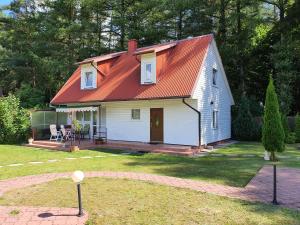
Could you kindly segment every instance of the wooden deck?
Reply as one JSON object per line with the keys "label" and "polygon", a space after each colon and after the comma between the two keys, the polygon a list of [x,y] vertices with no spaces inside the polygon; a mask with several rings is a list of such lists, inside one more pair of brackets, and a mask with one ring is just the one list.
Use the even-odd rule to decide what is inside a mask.
{"label": "wooden deck", "polygon": [[[116,141],[109,141],[104,144],[96,144],[92,142],[94,141],[88,140],[83,140],[79,143],[77,140],[75,143],[81,150],[88,149],[116,149],[130,151],[138,151],[156,153],[162,153],[175,155],[188,156],[192,156],[199,152],[199,149],[195,149],[190,146],[177,145],[159,144],[152,144],[136,142]],[[63,143],[54,141],[44,140],[37,140],[30,144],[26,144],[25,146],[41,148],[56,150],[69,151],[71,144],[70,142]]]}

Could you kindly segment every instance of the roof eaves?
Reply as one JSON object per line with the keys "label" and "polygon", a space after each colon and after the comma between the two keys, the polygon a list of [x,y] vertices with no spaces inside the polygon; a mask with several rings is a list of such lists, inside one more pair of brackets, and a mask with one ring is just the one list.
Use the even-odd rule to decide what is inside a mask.
{"label": "roof eaves", "polygon": [[155,100],[160,100],[167,99],[165,100],[174,99],[188,98],[193,97],[190,95],[184,95],[180,96],[173,96],[161,97],[143,98],[137,98],[119,99],[111,99],[105,100],[107,99],[99,100],[82,101],[66,102],[58,102],[56,103],[54,102],[50,104],[55,105],[59,105],[76,104],[88,103],[105,102],[114,102],[121,101],[119,102],[126,101],[143,101],[150,100],[148,101]]}

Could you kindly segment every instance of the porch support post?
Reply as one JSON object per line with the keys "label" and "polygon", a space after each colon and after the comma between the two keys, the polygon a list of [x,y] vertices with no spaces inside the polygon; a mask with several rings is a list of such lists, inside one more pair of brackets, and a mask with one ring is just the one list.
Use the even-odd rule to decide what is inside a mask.
{"label": "porch support post", "polygon": [[100,126],[100,112],[101,106],[97,107],[97,118],[96,116],[97,120],[97,127],[96,130],[97,128],[97,133],[100,131],[99,126],[100,128],[99,124]]}
{"label": "porch support post", "polygon": [[72,121],[75,120],[76,120],[76,112],[74,111],[71,112],[72,116]]}
{"label": "porch support post", "polygon": [[94,111],[91,111],[90,116],[90,139],[92,139],[93,135],[93,115]]}

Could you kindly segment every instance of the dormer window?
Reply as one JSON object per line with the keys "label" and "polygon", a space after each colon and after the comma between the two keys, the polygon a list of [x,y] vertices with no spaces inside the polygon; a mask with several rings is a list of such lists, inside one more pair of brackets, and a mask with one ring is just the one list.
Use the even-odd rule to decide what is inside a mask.
{"label": "dormer window", "polygon": [[85,72],[85,87],[88,88],[92,88],[93,86],[93,73],[91,72]]}
{"label": "dormer window", "polygon": [[213,86],[217,86],[217,69],[215,68],[213,68],[212,75],[212,84]]}
{"label": "dormer window", "polygon": [[151,81],[151,77],[152,73],[151,71],[152,71],[151,67],[152,69],[152,64],[146,64],[146,81]]}
{"label": "dormer window", "polygon": [[151,53],[149,54],[145,54],[141,55],[141,84],[152,84],[156,83],[156,55],[155,53]]}
{"label": "dormer window", "polygon": [[92,65],[88,64],[81,66],[81,88],[82,90],[87,89],[92,89],[97,88],[97,71]]}

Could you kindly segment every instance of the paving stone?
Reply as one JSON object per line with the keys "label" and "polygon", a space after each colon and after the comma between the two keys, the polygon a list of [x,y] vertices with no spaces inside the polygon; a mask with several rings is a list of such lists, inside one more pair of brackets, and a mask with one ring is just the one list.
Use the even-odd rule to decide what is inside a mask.
{"label": "paving stone", "polygon": [[290,156],[277,156],[277,157],[282,159],[291,158]]}
{"label": "paving stone", "polygon": [[51,159],[47,161],[51,163],[52,162],[56,162],[60,161],[55,159]]}
{"label": "paving stone", "polygon": [[226,155],[222,154],[218,154],[212,153],[214,154],[209,154],[209,156],[218,157],[224,157]]}
{"label": "paving stone", "polygon": [[94,157],[88,156],[84,156],[79,158],[86,159],[90,159]]}
{"label": "paving stone", "polygon": [[257,155],[251,154],[244,154],[241,156],[246,157],[251,157],[249,158],[253,157],[257,157]]}
{"label": "paving stone", "polygon": [[19,166],[23,166],[23,164],[19,163],[15,164],[12,164],[6,165],[12,167]]}
{"label": "paving stone", "polygon": [[[89,217],[86,211],[84,214],[82,217],[77,217],[78,209],[74,208],[58,208],[50,207],[52,208],[46,207],[34,207],[0,206],[0,224],[3,225],[53,225],[57,224],[80,225],[84,225]],[[11,214],[12,211],[17,211],[18,213],[14,215]]]}

